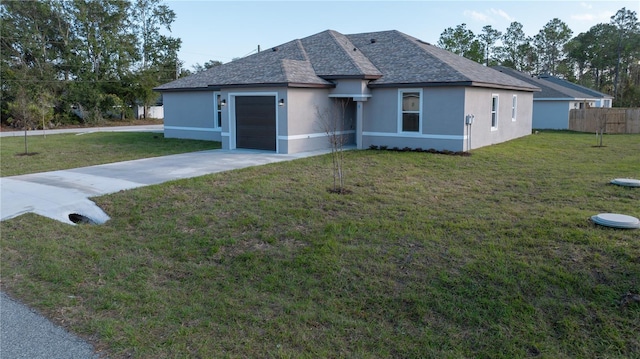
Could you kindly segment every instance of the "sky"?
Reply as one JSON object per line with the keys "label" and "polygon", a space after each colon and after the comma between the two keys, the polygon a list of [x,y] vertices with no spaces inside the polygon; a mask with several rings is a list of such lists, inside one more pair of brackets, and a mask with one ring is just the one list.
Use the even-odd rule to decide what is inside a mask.
{"label": "sky", "polygon": [[397,30],[435,45],[443,31],[463,23],[478,36],[485,24],[504,32],[512,21],[522,23],[525,34],[532,37],[553,18],[558,18],[567,24],[575,36],[599,23],[608,23],[611,16],[623,7],[640,13],[640,1],[518,1],[432,1],[426,0],[404,1],[381,1],[361,0],[339,1],[316,1],[302,0],[278,1],[264,0],[260,1],[180,0],[165,0],[164,3],[176,13],[176,19],[171,28],[171,35],[183,40],[179,56],[184,63],[183,68],[191,69],[196,63],[203,64],[210,60],[218,60],[224,63],[256,52],[258,47],[266,49],[297,39],[303,38],[329,29],[348,34],[393,30]]}

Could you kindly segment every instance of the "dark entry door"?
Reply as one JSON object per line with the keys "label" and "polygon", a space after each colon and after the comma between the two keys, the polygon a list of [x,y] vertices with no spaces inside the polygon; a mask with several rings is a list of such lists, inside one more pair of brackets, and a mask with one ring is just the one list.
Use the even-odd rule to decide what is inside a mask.
{"label": "dark entry door", "polygon": [[235,96],[235,103],[236,127],[236,148],[242,148],[276,151],[276,105],[274,96]]}

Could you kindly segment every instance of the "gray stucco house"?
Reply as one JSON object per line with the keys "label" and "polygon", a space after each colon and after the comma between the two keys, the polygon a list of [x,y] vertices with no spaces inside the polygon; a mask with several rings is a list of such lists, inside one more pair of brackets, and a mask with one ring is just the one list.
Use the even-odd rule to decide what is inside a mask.
{"label": "gray stucco house", "polygon": [[346,106],[342,131],[357,148],[366,148],[371,145],[461,151],[506,141],[531,134],[533,93],[538,90],[535,86],[464,58],[397,31],[388,31],[347,35],[328,30],[305,38],[294,40],[247,57],[160,86],[155,89],[163,94],[165,137],[199,139],[221,141],[224,149],[248,148],[274,151],[278,153],[294,153],[328,147],[327,136],[319,122],[318,114],[340,102]]}
{"label": "gray stucco house", "polygon": [[542,91],[534,93],[533,104],[533,114],[532,127],[536,129],[569,129],[569,113],[571,109],[578,109],[600,107],[612,107],[612,96],[588,88],[551,75],[546,75],[532,76],[507,67],[499,66],[492,67],[499,71],[529,83],[533,86],[539,87]]}

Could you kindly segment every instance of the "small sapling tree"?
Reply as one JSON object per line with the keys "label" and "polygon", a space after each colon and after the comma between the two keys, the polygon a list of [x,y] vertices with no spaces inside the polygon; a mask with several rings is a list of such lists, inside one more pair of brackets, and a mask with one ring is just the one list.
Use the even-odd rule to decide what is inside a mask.
{"label": "small sapling tree", "polygon": [[23,128],[24,132],[24,147],[25,149],[24,154],[29,155],[28,148],[27,132],[30,128],[34,128],[37,126],[39,118],[37,105],[32,102],[24,89],[20,89],[17,93],[15,99],[7,104],[10,117],[9,119],[14,126]]}
{"label": "small sapling tree", "polygon": [[348,140],[348,135],[345,134],[345,116],[348,103],[347,99],[338,99],[329,106],[323,109],[316,107],[317,121],[321,129],[325,134],[330,145],[332,165],[333,182],[333,186],[329,191],[333,193],[345,194],[349,192],[345,187],[344,152],[344,147]]}
{"label": "small sapling tree", "polygon": [[606,130],[608,119],[607,112],[603,110],[596,110],[598,111],[596,119],[596,126],[597,124],[596,132],[596,136],[598,143],[597,147],[603,147],[603,135],[605,130]]}

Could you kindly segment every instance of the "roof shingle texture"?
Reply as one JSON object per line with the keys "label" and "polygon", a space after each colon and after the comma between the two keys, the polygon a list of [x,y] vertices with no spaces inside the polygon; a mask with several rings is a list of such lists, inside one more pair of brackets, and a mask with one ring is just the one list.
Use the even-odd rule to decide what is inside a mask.
{"label": "roof shingle texture", "polygon": [[510,76],[426,43],[398,31],[387,31],[347,35],[331,30],[327,30],[302,39],[292,41],[244,58],[156,87],[156,90],[181,90],[249,86],[290,85],[311,87],[320,86],[333,87],[332,79],[347,78],[370,79],[369,86],[420,85],[459,85],[516,88],[531,91],[538,90],[532,84]]}
{"label": "roof shingle texture", "polygon": [[606,98],[612,98],[605,94],[589,89],[583,87],[555,77],[534,77],[522,72],[503,66],[494,66],[493,68],[499,71],[529,83],[540,88],[540,92],[534,93],[534,99],[583,99]]}

